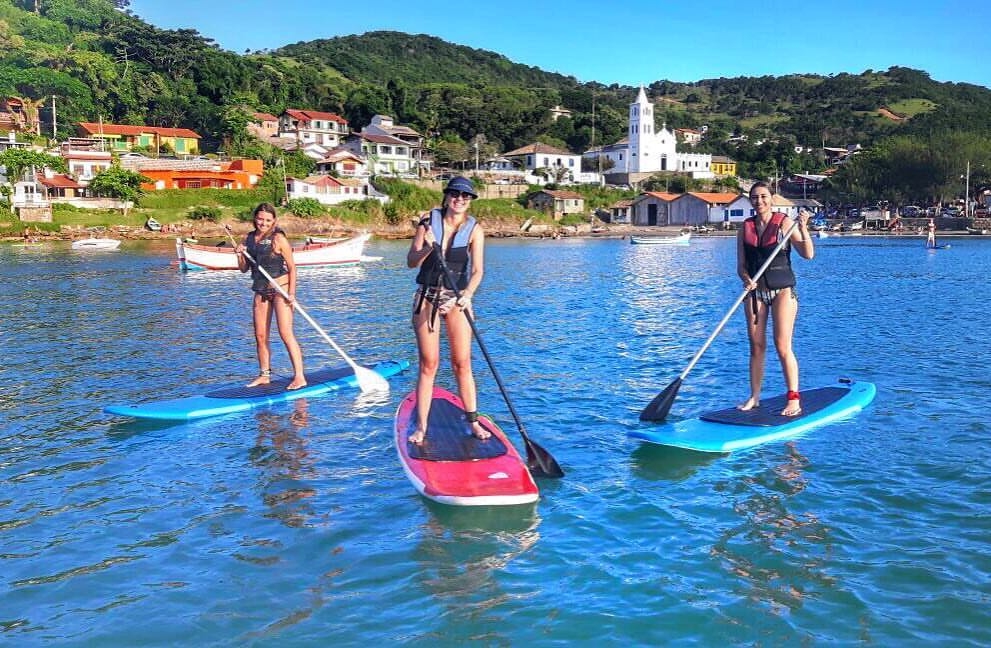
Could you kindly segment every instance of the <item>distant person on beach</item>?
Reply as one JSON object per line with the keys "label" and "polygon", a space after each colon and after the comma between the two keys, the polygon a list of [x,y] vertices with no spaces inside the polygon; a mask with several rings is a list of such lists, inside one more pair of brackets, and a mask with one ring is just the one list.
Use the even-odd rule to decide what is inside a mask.
{"label": "distant person on beach", "polygon": [[768,267],[764,274],[755,281],[754,277],[782,239],[791,228],[794,221],[783,213],[773,212],[772,205],[773,195],[767,182],[757,182],[752,187],[749,195],[755,214],[743,222],[737,236],[737,272],[745,288],[751,292],[745,303],[749,348],[750,398],[737,406],[739,410],[748,411],[759,406],[763,380],[767,342],[767,323],[769,315],[773,320],[774,343],[778,354],[787,389],[787,403],[780,415],[795,416],[801,413],[799,386],[799,365],[792,348],[793,332],[798,310],[798,298],[795,289],[796,279],[791,266],[790,253],[792,244],[804,259],[813,259],[814,247],[807,224],[811,214],[805,207],[799,211],[797,228],[792,231],[787,242]]}
{"label": "distant person on beach", "polygon": [[[270,338],[272,314],[276,317],[279,333],[290,357],[294,374],[292,381],[287,385],[286,390],[296,390],[306,385],[301,348],[293,332],[293,307],[297,285],[297,272],[290,241],[277,224],[277,216],[275,206],[264,202],[256,207],[253,217],[255,229],[247,235],[244,242],[235,248],[239,270],[243,272],[251,271],[253,296],[253,327],[260,374],[246,386],[253,387],[271,383],[271,361]],[[260,270],[260,265],[288,295],[289,300],[282,296]],[[248,254],[255,262],[247,261]]]}
{"label": "distant person on beach", "polygon": [[[487,439],[491,434],[478,423],[477,396],[471,363],[472,329],[467,317],[471,315],[471,300],[482,280],[484,272],[484,231],[468,211],[477,194],[470,180],[463,177],[453,177],[444,188],[442,206],[421,215],[407,255],[408,268],[419,268],[416,280],[418,287],[414,297],[412,321],[418,349],[419,370],[416,389],[417,399],[417,426],[408,439],[415,444],[421,444],[425,440],[434,384],[440,360],[440,319],[446,324],[452,367],[465,410],[465,416],[473,434],[480,439]],[[461,297],[457,297],[438,260],[435,246],[438,242]]]}

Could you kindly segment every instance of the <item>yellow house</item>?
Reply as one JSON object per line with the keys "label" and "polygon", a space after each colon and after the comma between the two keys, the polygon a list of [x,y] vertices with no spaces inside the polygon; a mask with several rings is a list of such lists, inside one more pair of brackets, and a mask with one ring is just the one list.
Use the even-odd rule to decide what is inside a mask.
{"label": "yellow house", "polygon": [[737,163],[730,158],[713,154],[710,168],[713,173],[718,176],[736,176],[737,172]]}
{"label": "yellow house", "polygon": [[78,127],[79,134],[84,137],[104,140],[107,144],[106,150],[124,152],[137,148],[150,148],[155,150],[170,149],[178,155],[194,155],[199,153],[198,143],[200,136],[190,129],[147,126],[140,126],[79,122]]}

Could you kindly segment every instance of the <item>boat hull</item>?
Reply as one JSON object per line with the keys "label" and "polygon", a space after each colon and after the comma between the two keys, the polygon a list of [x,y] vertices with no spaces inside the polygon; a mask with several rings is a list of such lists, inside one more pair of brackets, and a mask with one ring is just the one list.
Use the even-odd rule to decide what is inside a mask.
{"label": "boat hull", "polygon": [[115,250],[120,246],[121,241],[116,239],[102,238],[89,238],[75,241],[71,244],[71,249],[76,250]]}
{"label": "boat hull", "polygon": [[672,237],[659,237],[650,236],[644,237],[636,236],[632,236],[630,240],[631,244],[646,245],[690,245],[691,233],[684,234]]}
{"label": "boat hull", "polygon": [[[294,248],[293,257],[297,267],[347,266],[359,264],[362,259],[364,246],[372,235],[366,233],[342,241],[329,243],[310,243]],[[187,243],[177,238],[176,249],[180,270],[185,271],[225,271],[238,269],[237,259],[232,247],[209,246]]]}

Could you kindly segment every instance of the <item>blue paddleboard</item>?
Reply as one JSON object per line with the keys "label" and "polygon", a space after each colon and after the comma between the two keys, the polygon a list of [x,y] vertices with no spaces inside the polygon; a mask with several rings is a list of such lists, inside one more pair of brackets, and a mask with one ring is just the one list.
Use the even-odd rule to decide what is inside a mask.
{"label": "blue paddleboard", "polygon": [[652,443],[705,452],[725,453],[791,437],[838,420],[852,417],[873,401],[877,390],[873,383],[842,379],[835,385],[801,391],[802,414],[791,418],[779,415],[786,405],[785,394],[762,401],[760,407],[744,412],[733,407],[705,413],[696,418],[653,426],[644,425],[629,432],[630,437]]}
{"label": "blue paddleboard", "polygon": [[[335,390],[359,386],[353,370],[348,364],[339,367],[323,369],[306,374],[308,385],[298,390],[286,391],[286,385],[290,382],[290,378],[273,379],[270,384],[247,388],[242,384],[226,385],[200,395],[129,405],[112,405],[105,408],[107,413],[146,419],[186,421],[228,414],[302,398],[319,396]],[[371,368],[385,378],[395,375],[411,366],[408,361],[384,361]]]}

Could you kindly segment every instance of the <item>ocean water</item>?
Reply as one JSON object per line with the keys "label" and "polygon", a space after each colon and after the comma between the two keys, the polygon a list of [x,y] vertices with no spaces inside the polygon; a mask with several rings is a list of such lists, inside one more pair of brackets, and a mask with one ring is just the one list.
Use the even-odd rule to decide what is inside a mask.
{"label": "ocean water", "polygon": [[[827,385],[842,375],[878,384],[876,402],[854,419],[732,455],[707,455],[642,444],[627,437],[643,407],[679,374],[739,294],[732,239],[695,239],[689,247],[635,246],[624,240],[489,240],[485,283],[475,299],[479,329],[531,438],[552,453],[567,473],[562,480],[540,480],[541,500],[529,507],[461,509],[432,504],[418,496],[403,474],[390,439],[394,408],[415,382],[413,370],[394,378],[390,395],[362,396],[357,390],[185,425],[154,424],[103,414],[104,405],[189,395],[255,375],[247,278],[234,274],[179,274],[169,245],[127,241],[116,253],[72,252],[64,242],[28,249],[2,244],[0,440],[0,642],[16,645],[566,645],[991,645],[991,451],[988,316],[991,242],[976,237],[953,239],[951,249],[927,252],[919,238],[835,237],[821,241],[814,262],[796,261],[801,303],[795,341],[805,387]],[[301,271],[300,302],[359,363],[416,356],[409,324],[414,272],[404,266],[406,242],[373,241],[367,253],[384,259],[355,268]],[[685,380],[670,417],[685,417],[742,400],[748,391],[743,313],[737,313]],[[475,352],[481,406],[518,442],[518,432],[481,353]],[[295,325],[310,368],[341,364],[333,349],[300,318]],[[784,390],[773,354],[764,389],[768,396]],[[274,369],[284,374],[290,364],[276,341]],[[454,387],[446,365],[439,383]]]}

